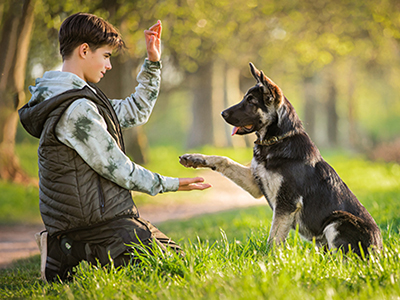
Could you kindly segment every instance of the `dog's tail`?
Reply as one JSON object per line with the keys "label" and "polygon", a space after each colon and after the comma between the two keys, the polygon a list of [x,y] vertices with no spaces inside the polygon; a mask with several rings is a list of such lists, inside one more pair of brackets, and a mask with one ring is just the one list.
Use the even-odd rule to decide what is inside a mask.
{"label": "dog's tail", "polygon": [[325,236],[327,240],[329,249],[337,249],[341,248],[344,253],[348,252],[350,247],[353,252],[360,256],[362,251],[367,256],[370,249],[377,250],[382,249],[382,241],[380,231],[377,225],[373,222],[366,221],[346,211],[334,211],[326,220],[324,223],[323,230]]}

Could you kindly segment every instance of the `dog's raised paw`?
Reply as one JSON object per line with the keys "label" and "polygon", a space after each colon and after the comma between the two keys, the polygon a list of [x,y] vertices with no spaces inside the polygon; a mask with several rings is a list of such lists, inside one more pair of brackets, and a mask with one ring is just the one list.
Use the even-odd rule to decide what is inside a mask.
{"label": "dog's raised paw", "polygon": [[184,166],[189,168],[190,167],[194,168],[203,167],[208,167],[203,155],[199,154],[185,154],[179,157],[179,162]]}

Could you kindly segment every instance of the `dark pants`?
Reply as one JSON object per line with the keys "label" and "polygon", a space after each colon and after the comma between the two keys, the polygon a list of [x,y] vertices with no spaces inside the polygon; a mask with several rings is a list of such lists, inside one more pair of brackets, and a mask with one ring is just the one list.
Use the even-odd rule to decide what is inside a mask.
{"label": "dark pants", "polygon": [[140,218],[128,218],[124,219],[119,219],[97,227],[71,232],[65,235],[54,237],[48,237],[47,246],[46,277],[47,281],[56,281],[58,277],[62,280],[70,279],[73,273],[72,269],[78,265],[83,260],[96,265],[98,262],[102,265],[107,265],[112,258],[115,267],[117,267],[131,263],[136,263],[135,257],[132,245],[138,245],[137,251],[141,252],[140,247],[144,247],[146,252],[153,255],[152,248],[154,243],[165,252],[168,248],[183,256],[182,248],[174,242],[149,222]]}

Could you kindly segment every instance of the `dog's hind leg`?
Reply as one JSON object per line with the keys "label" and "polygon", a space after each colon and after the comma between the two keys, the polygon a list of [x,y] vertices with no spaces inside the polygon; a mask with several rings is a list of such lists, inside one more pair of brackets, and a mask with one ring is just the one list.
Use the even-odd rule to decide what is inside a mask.
{"label": "dog's hind leg", "polygon": [[330,250],[341,248],[345,254],[351,248],[353,252],[360,256],[362,251],[367,255],[371,247],[376,250],[382,249],[382,243],[379,229],[376,225],[365,222],[364,220],[344,211],[336,211],[327,219],[324,231],[323,231]]}
{"label": "dog's hind leg", "polygon": [[254,198],[259,198],[263,195],[258,185],[255,181],[250,168],[242,165],[234,161],[229,158],[221,156],[211,156],[199,154],[185,154],[180,157],[180,163],[186,167],[199,168],[210,168],[220,173],[231,180],[246,191],[250,193]]}

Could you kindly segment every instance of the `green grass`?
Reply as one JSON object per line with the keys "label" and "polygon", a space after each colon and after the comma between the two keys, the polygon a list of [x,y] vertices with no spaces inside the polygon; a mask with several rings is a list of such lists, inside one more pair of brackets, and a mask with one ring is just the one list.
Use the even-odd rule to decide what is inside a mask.
{"label": "green grass", "polygon": [[39,211],[39,195],[38,188],[33,186],[23,186],[16,184],[0,181],[0,225],[19,223],[39,223],[41,219]]}
{"label": "green grass", "polygon": [[[333,254],[320,252],[312,243],[302,241],[296,232],[292,231],[285,245],[279,248],[267,249],[266,244],[272,216],[271,210],[266,206],[254,207],[201,216],[189,220],[164,222],[157,227],[181,245],[187,255],[182,259],[171,253],[159,253],[156,257],[143,256],[141,265],[117,269],[92,267],[84,263],[79,266],[74,280],[68,283],[44,284],[39,279],[39,256],[18,262],[8,269],[0,270],[0,298],[49,299],[397,299],[400,295],[400,216],[400,165],[366,161],[363,157],[337,153],[324,156],[344,180],[374,217],[383,232],[384,250],[380,253],[372,255],[369,260],[362,260],[351,254],[344,258],[340,252]],[[153,168],[159,168],[163,172],[171,172],[170,176],[195,176],[192,170],[179,171],[176,157],[180,155],[177,150],[163,148],[164,157],[162,161],[169,160],[171,165],[154,162]],[[191,152],[201,152],[210,154],[239,155],[235,159],[244,163],[250,160],[251,155],[246,152],[232,154],[231,150],[209,148]]]}
{"label": "green grass", "polygon": [[[39,193],[38,188],[32,185],[21,185],[0,180],[0,225],[19,223],[37,223],[41,222],[41,219],[39,211]],[[22,143],[16,145],[16,151],[21,165],[25,172],[31,176],[37,178],[38,174],[37,153],[37,143]]]}
{"label": "green grass", "polygon": [[38,157],[37,155],[38,141],[33,142],[35,143],[22,143],[16,144],[15,151],[21,165],[21,166],[27,174],[33,177],[37,177],[38,175]]}
{"label": "green grass", "polygon": [[20,262],[10,269],[0,270],[0,298],[26,298],[33,299],[45,297],[51,299],[297,299],[391,299],[400,295],[400,255],[399,234],[391,229],[384,230],[384,249],[382,253],[372,255],[369,260],[362,260],[351,254],[345,258],[341,253],[332,254],[320,252],[312,243],[303,242],[296,232],[292,232],[286,244],[281,248],[268,249],[265,244],[270,224],[270,213],[266,208],[255,207],[199,217],[183,222],[166,222],[159,228],[173,237],[186,237],[179,242],[183,247],[186,255],[183,259],[171,253],[159,253],[156,257],[142,256],[142,265],[116,269],[112,267],[104,268],[93,268],[84,263],[79,266],[74,280],[70,283],[44,284],[39,279],[39,261],[38,256]]}

